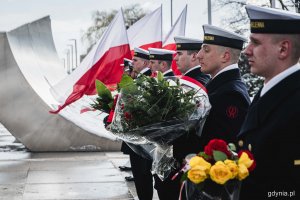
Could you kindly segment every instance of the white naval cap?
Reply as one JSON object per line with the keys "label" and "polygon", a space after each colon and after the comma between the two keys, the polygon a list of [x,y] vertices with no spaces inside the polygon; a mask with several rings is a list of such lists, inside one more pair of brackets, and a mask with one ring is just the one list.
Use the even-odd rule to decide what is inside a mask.
{"label": "white naval cap", "polygon": [[204,34],[204,38],[203,43],[206,44],[211,44],[228,47],[238,49],[242,49],[243,47],[244,42],[248,41],[247,40],[246,38],[240,35],[215,26],[214,26],[206,24],[204,25],[203,26]]}
{"label": "white naval cap", "polygon": [[267,33],[288,34],[296,34],[300,33],[300,14],[295,13],[272,8],[267,8],[250,5],[248,5],[245,7],[250,20],[250,24],[251,32],[254,33]]}
{"label": "white naval cap", "polygon": [[203,41],[198,39],[184,37],[182,36],[175,36],[174,38],[176,45],[177,50],[200,50],[202,45]]}
{"label": "white naval cap", "polygon": [[142,58],[148,60],[149,60],[149,52],[147,50],[137,47],[135,47],[134,50],[134,56],[137,57]]}
{"label": "white naval cap", "polygon": [[149,51],[149,55],[150,53],[149,58],[151,60],[168,60],[172,61],[173,59],[173,55],[177,52],[173,51],[164,49],[154,48],[150,48],[148,49]]}

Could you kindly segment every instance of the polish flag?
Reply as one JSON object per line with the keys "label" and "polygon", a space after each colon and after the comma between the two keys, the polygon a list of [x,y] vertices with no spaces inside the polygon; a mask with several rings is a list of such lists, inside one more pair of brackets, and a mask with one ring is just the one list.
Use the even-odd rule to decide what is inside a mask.
{"label": "polish flag", "polygon": [[133,54],[133,50],[135,47],[139,47],[148,50],[148,48],[162,48],[162,6],[160,6],[160,7],[145,16],[133,24],[127,31],[130,47],[131,48]]}
{"label": "polish flag", "polygon": [[[174,38],[176,36],[185,36],[186,22],[187,8],[187,4],[185,7],[178,18],[175,23],[171,28],[171,29],[165,38],[163,44],[163,49],[173,50],[176,51],[176,44]],[[181,73],[178,69],[175,61],[173,59],[172,64],[172,69],[175,75],[181,75]],[[174,56],[175,57],[176,53]]]}
{"label": "polish flag", "polygon": [[58,102],[62,103],[57,110],[49,112],[52,113],[57,114],[60,110],[79,99],[84,95],[96,95],[95,80],[97,79],[108,85],[115,84],[119,82],[123,73],[123,69],[119,66],[123,63],[123,58],[131,58],[130,49],[122,9],[116,15],[98,42],[88,54],[80,65],[75,71],[60,82],[51,89],[51,92]]}

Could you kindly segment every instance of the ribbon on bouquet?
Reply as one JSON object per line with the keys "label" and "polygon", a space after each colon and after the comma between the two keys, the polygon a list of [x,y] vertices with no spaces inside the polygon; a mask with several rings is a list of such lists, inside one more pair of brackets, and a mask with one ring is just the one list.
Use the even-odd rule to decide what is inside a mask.
{"label": "ribbon on bouquet", "polygon": [[180,187],[179,200],[183,199],[182,198],[182,191],[186,182],[187,181],[183,181]]}
{"label": "ribbon on bouquet", "polygon": [[[176,174],[172,176],[171,180],[175,180],[178,175],[185,173],[191,168],[189,164],[190,160],[194,155],[195,157],[195,154],[189,154],[185,157],[185,161],[186,163]],[[183,199],[182,198],[182,191],[184,187],[184,186],[186,183],[186,181],[183,181],[180,187],[179,200]]]}
{"label": "ribbon on bouquet", "polygon": [[190,167],[189,163],[185,164],[180,170],[181,171],[179,171],[175,174],[172,176],[171,180],[175,180],[177,176],[186,172],[190,169]]}

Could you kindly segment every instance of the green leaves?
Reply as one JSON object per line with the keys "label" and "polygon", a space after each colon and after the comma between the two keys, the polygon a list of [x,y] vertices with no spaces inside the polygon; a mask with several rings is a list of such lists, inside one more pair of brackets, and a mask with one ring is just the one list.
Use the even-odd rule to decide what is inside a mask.
{"label": "green leaves", "polygon": [[113,98],[111,92],[106,86],[105,84],[98,80],[96,80],[95,85],[96,83],[96,88],[98,95],[98,96],[92,105],[91,103],[91,105],[94,109],[99,110],[106,113],[109,113],[113,105]]}
{"label": "green leaves", "polygon": [[223,161],[227,159],[227,155],[224,153],[220,151],[215,151],[214,149],[213,153],[213,157],[216,162],[219,161]]}
{"label": "green leaves", "polygon": [[199,151],[198,156],[202,157],[206,160],[210,160],[211,158],[211,156],[206,154],[204,153],[206,152],[200,152]]}
{"label": "green leaves", "polygon": [[162,72],[158,71],[157,74],[157,78],[158,82],[162,82],[164,80]]}
{"label": "green leaves", "polygon": [[118,90],[122,90],[120,89],[125,88],[131,86],[134,82],[134,81],[131,77],[127,75],[123,75],[121,80],[119,84],[118,85]]}
{"label": "green leaves", "polygon": [[126,121],[127,126],[129,130],[151,124],[176,119],[187,120],[190,113],[192,113],[195,108],[195,103],[190,100],[194,98],[195,91],[185,92],[181,86],[175,82],[172,87],[169,86],[169,82],[164,78],[161,72],[158,71],[157,78],[149,77],[143,75],[133,81],[129,78],[123,76],[121,83],[119,87],[122,88],[122,103],[124,104],[124,108],[123,112],[127,112],[131,114],[132,117],[131,120]]}
{"label": "green leaves", "polygon": [[188,173],[186,172],[183,174],[182,175],[180,180],[180,184],[181,183],[186,180],[188,179]]}
{"label": "green leaves", "polygon": [[96,88],[98,95],[104,99],[107,99],[105,98],[113,100],[110,90],[107,88],[105,84],[98,80],[96,80]]}

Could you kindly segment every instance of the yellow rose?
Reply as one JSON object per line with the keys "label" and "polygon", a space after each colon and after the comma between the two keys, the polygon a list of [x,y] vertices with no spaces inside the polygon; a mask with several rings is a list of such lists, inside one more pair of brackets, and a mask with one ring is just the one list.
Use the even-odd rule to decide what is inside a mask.
{"label": "yellow rose", "polygon": [[240,157],[238,161],[238,164],[243,164],[248,168],[253,164],[254,160],[251,160],[248,155],[247,153],[243,152]]}
{"label": "yellow rose", "polygon": [[213,181],[219,184],[225,184],[230,178],[231,180],[232,174],[230,170],[222,161],[217,161],[210,169],[210,176]]}
{"label": "yellow rose", "polygon": [[238,164],[238,178],[240,181],[246,178],[249,174],[248,168],[243,164]]}
{"label": "yellow rose", "polygon": [[235,161],[226,159],[224,162],[225,164],[229,169],[231,171],[232,175],[231,179],[233,179],[237,176],[238,172],[238,167]]}
{"label": "yellow rose", "polygon": [[205,167],[198,165],[193,167],[188,171],[188,177],[193,183],[197,184],[203,182],[207,177],[207,175],[205,171],[206,171]]}
{"label": "yellow rose", "polygon": [[194,156],[194,158],[193,156],[189,162],[190,167],[192,168],[196,166],[200,166],[204,167],[205,172],[208,173],[209,173],[209,170],[211,166],[212,165],[201,157],[197,156]]}

